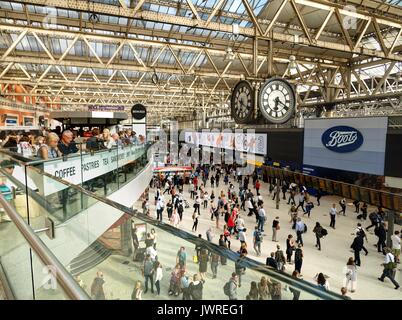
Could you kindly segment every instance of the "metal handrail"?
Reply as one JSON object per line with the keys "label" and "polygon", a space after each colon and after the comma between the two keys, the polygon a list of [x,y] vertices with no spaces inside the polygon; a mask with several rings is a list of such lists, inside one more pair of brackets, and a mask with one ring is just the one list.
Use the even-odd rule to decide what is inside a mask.
{"label": "metal handrail", "polygon": [[0,195],[0,203],[9,217],[13,222],[22,235],[28,243],[30,247],[45,265],[51,265],[56,271],[56,278],[68,297],[74,300],[90,300],[90,298],[86,292],[82,289],[72,276],[49,249],[24,220],[5,198],[1,193]]}

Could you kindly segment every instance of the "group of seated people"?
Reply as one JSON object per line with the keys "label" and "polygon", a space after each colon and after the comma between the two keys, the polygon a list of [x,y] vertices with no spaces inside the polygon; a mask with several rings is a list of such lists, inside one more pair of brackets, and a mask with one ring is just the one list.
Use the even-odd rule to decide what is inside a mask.
{"label": "group of seated people", "polygon": [[117,146],[124,146],[133,144],[138,145],[145,143],[145,137],[141,135],[137,136],[133,130],[129,129],[115,133],[111,133],[109,129],[105,128],[102,132],[97,127],[89,131],[65,130],[62,133],[60,127],[53,131],[44,128],[40,134],[28,133],[19,134],[12,132],[4,137],[0,144],[0,147],[16,153],[20,154],[25,158],[39,158],[44,160],[57,158],[63,156],[85,150],[94,151],[105,149],[110,149]]}

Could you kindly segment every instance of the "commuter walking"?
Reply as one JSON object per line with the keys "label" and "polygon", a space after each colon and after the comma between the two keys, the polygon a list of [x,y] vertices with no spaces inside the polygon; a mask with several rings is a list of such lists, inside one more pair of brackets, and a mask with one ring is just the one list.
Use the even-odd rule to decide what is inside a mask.
{"label": "commuter walking", "polygon": [[193,277],[193,281],[190,283],[188,288],[189,294],[192,300],[203,300],[203,286],[205,281],[201,279],[201,281],[198,274],[195,274]]}
{"label": "commuter walking", "polygon": [[324,291],[330,291],[330,288],[328,280],[327,280],[325,275],[323,273],[319,273],[315,278],[316,279],[318,288]]}
{"label": "commuter walking", "polygon": [[293,253],[293,252],[295,249],[295,243],[292,235],[290,233],[286,241],[286,250],[287,260],[286,258],[287,263],[291,264],[292,263],[291,260]]}
{"label": "commuter walking", "polygon": [[196,212],[194,212],[192,216],[193,222],[192,231],[195,232],[197,231],[198,224],[198,220],[199,214]]}
{"label": "commuter walking", "polygon": [[229,280],[225,285],[224,288],[224,293],[227,297],[228,295],[229,300],[237,300],[237,287],[240,287],[240,284],[238,284],[238,276],[236,272],[233,272],[230,279]]}
{"label": "commuter walking", "polygon": [[162,196],[160,196],[157,201],[156,209],[157,215],[157,220],[161,221],[162,223],[162,216],[164,208],[164,201]]}
{"label": "commuter walking", "polygon": [[157,292],[158,297],[160,294],[160,284],[163,277],[163,272],[161,263],[158,261],[156,261],[155,264],[155,285]]}
{"label": "commuter walking", "polygon": [[263,234],[264,230],[264,226],[266,219],[266,214],[264,209],[262,205],[259,207],[258,214],[258,228]]}
{"label": "commuter walking", "polygon": [[142,285],[141,281],[136,281],[136,283],[133,291],[131,296],[131,300],[142,300],[142,294],[143,290],[142,289]]}
{"label": "commuter walking", "polygon": [[267,257],[266,262],[266,264],[267,266],[272,268],[276,270],[278,269],[278,267],[277,263],[275,259],[275,252],[271,252],[270,257]]}
{"label": "commuter walking", "polygon": [[333,204],[332,207],[331,207],[329,212],[330,216],[330,228],[331,226],[334,230],[335,228],[336,217],[337,213],[336,204]]}
{"label": "commuter walking", "polygon": [[364,241],[363,242],[363,237],[359,234],[360,235],[356,235],[352,244],[351,247],[354,251],[354,259],[356,266],[361,266],[360,253],[360,252],[362,249]]}
{"label": "commuter walking", "polygon": [[295,198],[296,193],[295,189],[291,187],[290,189],[290,193],[287,204],[289,205],[290,203],[294,206],[296,205]]}
{"label": "commuter walking", "polygon": [[305,207],[306,211],[303,215],[304,217],[304,214],[307,214],[309,219],[310,217],[311,211],[314,207],[314,205],[312,201],[307,201]]}
{"label": "commuter walking", "polygon": [[277,242],[277,233],[280,228],[279,218],[278,216],[276,217],[275,218],[272,223],[272,241]]}
{"label": "commuter walking", "polygon": [[340,204],[341,210],[339,211],[339,215],[342,212],[345,217],[346,215],[346,199],[344,198],[339,201],[339,206]]}
{"label": "commuter walking", "polygon": [[282,250],[281,251],[280,245],[277,245],[277,251],[275,253],[275,259],[277,263],[279,272],[280,271],[284,271],[285,267],[284,267],[286,263],[286,260]]}
{"label": "commuter walking", "polygon": [[356,235],[360,235],[363,239],[363,244],[362,249],[365,253],[366,257],[368,255],[368,251],[364,246],[364,240],[368,241],[367,236],[363,228],[362,227],[361,223],[358,223],[357,226],[355,233]]}
{"label": "commuter walking", "polygon": [[296,233],[297,237],[296,242],[299,244],[303,245],[302,233],[303,234],[305,232],[306,226],[302,220],[300,219],[302,218],[297,218],[296,227]]}
{"label": "commuter walking", "polygon": [[303,192],[301,192],[299,196],[299,203],[297,207],[296,208],[297,211],[300,206],[305,214],[306,211],[304,207],[305,197],[305,196]]}
{"label": "commuter walking", "polygon": [[220,259],[221,259],[220,255],[216,254],[217,253],[212,253],[210,259],[211,263],[211,267],[212,277],[213,279],[217,278],[218,267]]}
{"label": "commuter walking", "polygon": [[354,259],[351,257],[350,257],[347,263],[345,268],[345,272],[344,287],[348,289],[349,285],[349,283],[351,284],[350,289],[351,293],[355,292],[356,288],[357,280],[357,268]]}
{"label": "commuter walking", "polygon": [[316,242],[315,246],[320,252],[321,250],[321,239],[324,235],[325,232],[326,234],[326,229],[323,233],[324,230],[318,221],[316,224],[313,230],[314,235],[315,233],[316,238]]}
{"label": "commuter walking", "polygon": [[173,204],[171,200],[169,200],[166,206],[167,210],[168,217],[169,221],[171,217],[173,212]]}
{"label": "commuter walking", "polygon": [[371,223],[371,225],[367,227],[366,226],[366,231],[373,227],[377,227],[381,221],[381,219],[380,215],[377,208],[376,210],[375,210],[375,211],[369,214],[369,219]]}
{"label": "commuter walking", "polygon": [[97,300],[106,300],[106,299],[103,286],[105,282],[103,277],[103,273],[100,271],[98,271],[95,277],[91,286],[91,295],[92,299]]}
{"label": "commuter walking", "polygon": [[142,271],[145,281],[145,289],[144,293],[145,295],[148,291],[148,281],[150,281],[151,285],[151,292],[154,293],[154,280],[153,282],[154,274],[154,264],[151,259],[151,255],[149,254],[147,254],[146,259],[145,259]]}
{"label": "commuter walking", "polygon": [[317,206],[320,206],[320,200],[322,196],[322,192],[320,188],[318,190],[317,188],[316,198],[317,202]]}
{"label": "commuter walking", "polygon": [[200,214],[200,209],[201,201],[199,197],[200,196],[196,196],[195,201],[193,206],[194,210],[194,214],[195,213],[197,212],[199,216]]}
{"label": "commuter walking", "polygon": [[245,272],[246,268],[244,267],[243,266],[243,262],[245,258],[245,255],[241,253],[239,258],[236,260],[235,265],[235,274],[237,275],[238,279],[238,286],[240,289],[241,285],[241,278],[242,276]]}
{"label": "commuter walking", "polygon": [[384,249],[386,246],[386,233],[385,226],[383,222],[379,223],[378,227],[375,228],[375,234],[378,238],[377,247],[377,251],[383,253],[385,256],[385,252]]}
{"label": "commuter walking", "polygon": [[399,289],[400,285],[398,284],[394,278],[394,274],[397,267],[397,263],[395,262],[395,258],[391,251],[387,246],[384,250],[386,254],[385,253],[384,263],[381,265],[384,267],[382,275],[377,279],[383,282],[384,282],[385,277],[389,278],[394,285],[396,290]]}
{"label": "commuter walking", "polygon": [[359,213],[360,211],[360,202],[359,200],[355,200],[354,199],[353,204],[355,207],[355,213]]}
{"label": "commuter walking", "polygon": [[247,296],[246,295],[246,300],[259,300],[259,293],[257,285],[258,284],[254,281],[253,280],[250,284],[250,290]]}
{"label": "commuter walking", "polygon": [[253,235],[253,247],[258,257],[259,256],[261,255],[261,250],[262,236],[261,232],[260,232],[258,227],[256,225]]}
{"label": "commuter walking", "polygon": [[281,187],[281,190],[283,194],[283,200],[287,201],[285,200],[287,200],[286,197],[286,192],[288,191],[288,187],[289,187],[286,181],[284,181]]}
{"label": "commuter walking", "polygon": [[401,251],[401,241],[400,232],[395,230],[394,235],[391,236],[392,248],[392,252],[395,258],[396,263],[400,263],[400,259],[399,258]]}
{"label": "commuter walking", "polygon": [[303,245],[299,243],[298,246],[295,251],[295,258],[294,263],[295,261],[295,268],[294,270],[298,272],[301,276],[301,271],[304,254],[302,249]]}

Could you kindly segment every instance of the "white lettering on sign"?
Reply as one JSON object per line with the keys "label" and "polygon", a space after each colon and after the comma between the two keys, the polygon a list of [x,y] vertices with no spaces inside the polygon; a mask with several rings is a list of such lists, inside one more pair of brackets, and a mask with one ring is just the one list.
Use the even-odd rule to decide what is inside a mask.
{"label": "white lettering on sign", "polygon": [[347,132],[339,131],[332,131],[330,135],[331,140],[325,145],[328,147],[340,147],[352,144],[357,141],[357,131],[345,131]]}
{"label": "white lettering on sign", "polygon": [[[96,152],[93,156],[89,153],[81,155],[73,155],[68,158],[68,162],[61,159],[46,161],[44,164],[44,171],[50,174],[74,184],[78,185],[112,171],[127,164],[143,155],[146,149],[143,147],[134,145],[123,148],[102,151]],[[68,186],[44,176],[43,193],[46,196],[64,189]]]}

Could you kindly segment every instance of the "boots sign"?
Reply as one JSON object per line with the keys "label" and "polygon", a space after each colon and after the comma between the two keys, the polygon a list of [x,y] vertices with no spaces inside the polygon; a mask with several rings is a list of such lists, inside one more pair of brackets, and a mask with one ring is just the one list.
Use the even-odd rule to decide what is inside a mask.
{"label": "boots sign", "polygon": [[328,129],[322,134],[322,144],[328,149],[335,152],[342,153],[352,152],[360,148],[364,141],[363,136],[360,131],[354,128],[347,126],[336,126]]}

